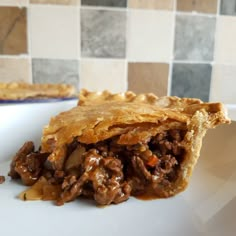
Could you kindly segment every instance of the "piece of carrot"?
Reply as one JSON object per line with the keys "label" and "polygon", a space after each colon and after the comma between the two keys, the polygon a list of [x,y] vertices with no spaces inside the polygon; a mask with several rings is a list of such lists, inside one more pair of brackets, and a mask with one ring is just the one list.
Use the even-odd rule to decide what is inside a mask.
{"label": "piece of carrot", "polygon": [[151,167],[155,167],[158,163],[159,160],[157,156],[156,155],[152,155],[149,159],[147,163],[147,165]]}

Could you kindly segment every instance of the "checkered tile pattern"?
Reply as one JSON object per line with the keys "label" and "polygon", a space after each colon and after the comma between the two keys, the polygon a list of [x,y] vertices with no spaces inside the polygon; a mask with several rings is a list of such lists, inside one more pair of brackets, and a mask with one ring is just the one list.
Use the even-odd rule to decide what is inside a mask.
{"label": "checkered tile pattern", "polygon": [[193,1],[185,0],[116,0],[0,0],[0,82],[21,81],[36,83],[66,83],[73,84],[78,89],[85,88],[98,91],[106,89],[116,92],[131,90],[135,92],[155,92],[158,96],[171,95],[183,97],[198,97],[205,101],[221,101],[227,103],[236,103],[236,79],[235,75],[236,67],[236,0],[197,0]]}

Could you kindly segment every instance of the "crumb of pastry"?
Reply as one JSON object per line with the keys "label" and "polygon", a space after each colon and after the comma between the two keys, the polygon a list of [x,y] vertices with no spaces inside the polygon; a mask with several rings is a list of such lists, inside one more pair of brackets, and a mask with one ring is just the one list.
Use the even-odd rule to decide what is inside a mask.
{"label": "crumb of pastry", "polygon": [[5,177],[4,176],[0,176],[0,184],[4,183],[5,181]]}

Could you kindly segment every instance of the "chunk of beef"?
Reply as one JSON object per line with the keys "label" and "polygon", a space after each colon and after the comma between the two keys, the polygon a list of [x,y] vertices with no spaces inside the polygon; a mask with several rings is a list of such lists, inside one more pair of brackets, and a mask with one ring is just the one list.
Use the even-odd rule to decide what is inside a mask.
{"label": "chunk of beef", "polygon": [[38,179],[41,175],[41,174],[45,160],[47,159],[48,155],[49,154],[45,153],[34,152],[34,144],[31,142],[26,142],[23,146],[16,154],[11,164],[11,166],[10,171],[8,175],[12,177],[13,179],[20,178],[25,185],[33,185]]}
{"label": "chunk of beef", "polygon": [[[78,177],[74,176],[70,176],[65,179],[62,185],[62,189],[63,191],[57,203],[59,206],[65,202],[71,201],[85,192],[86,195],[92,195],[98,204],[103,205],[114,203],[118,203],[127,200],[130,194],[131,189],[129,185],[123,181],[124,177],[123,178],[122,164],[120,160],[113,157],[104,157],[98,154],[100,150],[92,149],[84,154],[84,162],[81,164],[83,171],[82,175]],[[90,184],[90,188],[88,188],[88,183]],[[85,187],[86,191],[83,191]]]}

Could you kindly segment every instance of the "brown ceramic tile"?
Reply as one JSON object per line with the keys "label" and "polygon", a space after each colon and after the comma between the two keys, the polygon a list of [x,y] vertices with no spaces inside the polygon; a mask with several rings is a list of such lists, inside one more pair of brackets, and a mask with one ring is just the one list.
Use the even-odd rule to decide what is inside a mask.
{"label": "brown ceramic tile", "polygon": [[29,58],[0,58],[0,82],[10,82],[17,81],[32,82],[31,64]]}
{"label": "brown ceramic tile", "polygon": [[137,93],[151,92],[156,94],[158,96],[162,96],[167,95],[168,79],[169,69],[169,65],[165,63],[129,63],[128,68],[128,89]]}
{"label": "brown ceramic tile", "polygon": [[30,3],[46,4],[54,4],[69,5],[76,5],[80,3],[80,0],[30,0]]}
{"label": "brown ceramic tile", "polygon": [[151,9],[158,9],[169,10],[173,10],[174,2],[174,0],[130,0],[128,1],[128,5],[130,8],[134,8]]}
{"label": "brown ceramic tile", "polygon": [[25,8],[9,7],[0,7],[0,54],[7,54],[11,55],[22,54],[27,53],[27,31],[26,33],[27,27],[26,10]]}
{"label": "brown ceramic tile", "polygon": [[177,10],[180,11],[193,11],[207,13],[216,13],[217,9],[217,0],[177,0]]}

